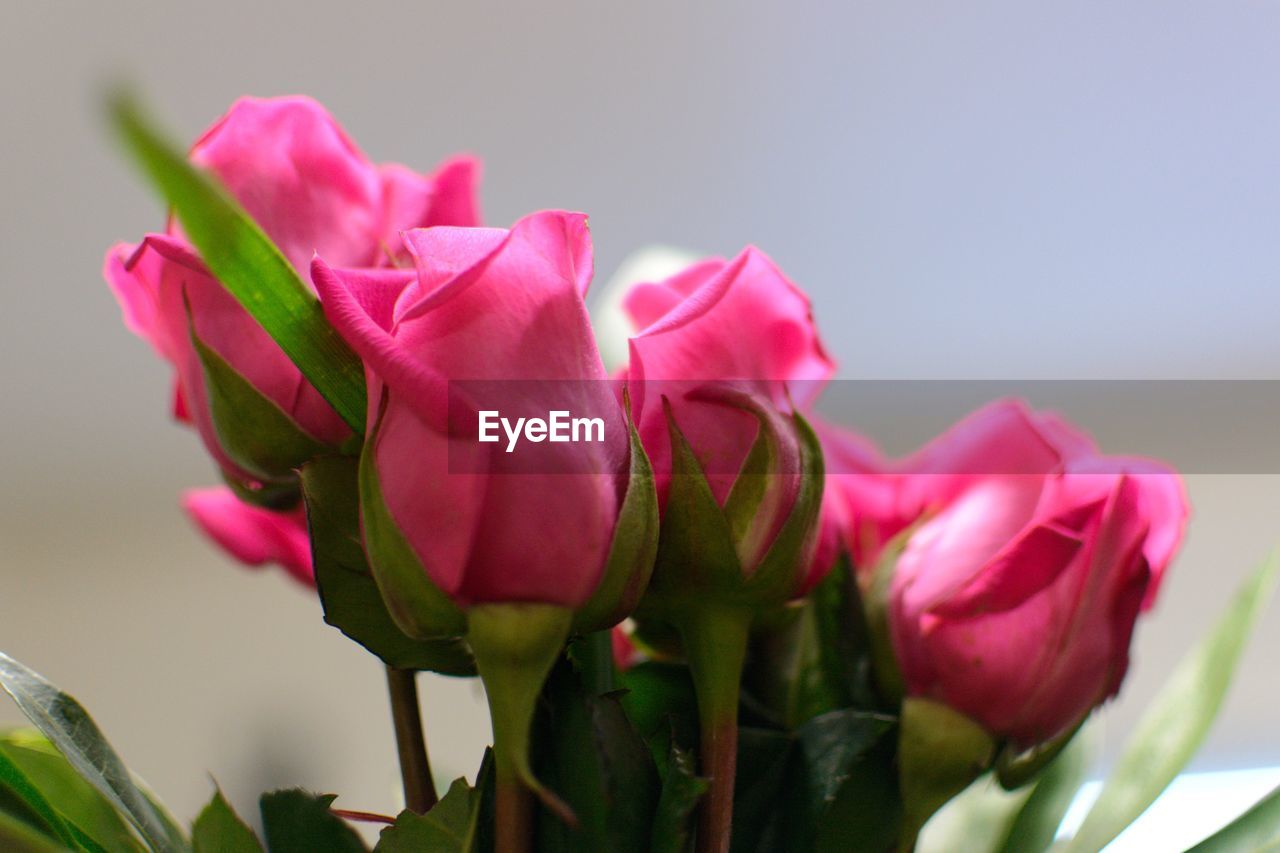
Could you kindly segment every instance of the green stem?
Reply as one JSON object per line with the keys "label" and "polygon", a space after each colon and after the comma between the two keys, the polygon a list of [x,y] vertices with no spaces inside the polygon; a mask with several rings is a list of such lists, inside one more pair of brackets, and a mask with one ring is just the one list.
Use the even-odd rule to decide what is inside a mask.
{"label": "green stem", "polygon": [[406,805],[409,810],[421,814],[426,813],[437,801],[421,718],[415,671],[387,666],[387,681]]}
{"label": "green stem", "polygon": [[473,606],[468,612],[468,637],[488,699],[493,733],[496,781],[495,822],[495,849],[501,853],[527,853],[531,848],[533,829],[531,793],[566,822],[577,824],[572,811],[536,780],[529,764],[530,731],[540,691],[568,636],[573,613],[567,608],[542,604],[490,604]]}
{"label": "green stem", "polygon": [[709,787],[700,809],[697,848],[698,853],[728,853],[731,839],[738,735],[737,717],[741,678],[745,660],[751,616],[750,611],[712,606],[695,610],[681,622],[680,628],[697,698],[701,738],[701,773],[709,779]]}

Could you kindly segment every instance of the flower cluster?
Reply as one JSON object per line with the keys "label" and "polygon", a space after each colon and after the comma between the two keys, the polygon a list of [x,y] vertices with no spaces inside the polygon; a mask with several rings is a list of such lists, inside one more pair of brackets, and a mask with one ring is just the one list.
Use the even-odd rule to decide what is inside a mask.
{"label": "flower cluster", "polygon": [[[481,226],[475,160],[458,156],[428,174],[368,160],[322,107],[307,98],[241,99],[193,145],[189,160],[216,178],[309,286],[330,325],[363,364],[367,391],[366,422],[354,429],[208,266],[179,223],[108,251],[104,272],[130,327],[175,368],[174,414],[197,431],[227,485],[188,493],[183,504],[202,530],[244,564],[279,563],[304,584],[318,585],[330,622],[355,608],[382,607],[394,643],[347,631],[397,667],[406,644],[473,658],[493,709],[499,849],[526,850],[533,839],[526,793],[572,824],[574,811],[529,763],[537,699],[567,644],[600,631],[624,671],[642,662],[687,666],[695,700],[703,794],[696,832],[699,851],[729,850],[743,685],[805,683],[805,677],[771,671],[756,650],[791,636],[815,589],[841,589],[874,666],[858,709],[897,727],[904,825],[912,832],[958,788],[915,777],[910,752],[927,742],[936,762],[969,762],[962,784],[998,763],[1061,744],[1122,685],[1136,619],[1152,602],[1181,541],[1188,505],[1177,474],[1156,461],[1104,456],[1090,438],[1058,417],[1009,400],[991,403],[909,457],[889,460],[867,439],[817,417],[814,407],[836,368],[820,338],[807,297],[764,252],[750,246],[734,258],[702,260],[663,280],[634,284],[622,303],[631,328],[628,364],[611,374],[603,364],[584,301],[593,276],[592,242],[584,214],[536,211],[507,228]],[[590,412],[601,424],[600,441],[537,445],[537,459],[474,439],[482,383],[497,383],[504,412]],[[346,600],[333,571],[372,581],[374,605]],[[974,731],[982,745],[976,752],[958,745]]]}

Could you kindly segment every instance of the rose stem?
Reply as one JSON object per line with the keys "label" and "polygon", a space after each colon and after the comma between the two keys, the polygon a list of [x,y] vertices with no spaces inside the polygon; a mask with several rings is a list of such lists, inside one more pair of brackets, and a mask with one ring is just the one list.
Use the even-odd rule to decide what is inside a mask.
{"label": "rose stem", "polygon": [[438,801],[428,756],[420,710],[415,671],[387,666],[387,681],[406,805],[409,810],[420,814],[425,813]]}
{"label": "rose stem", "polygon": [[697,610],[682,621],[681,631],[694,685],[699,713],[701,740],[701,774],[709,779],[708,791],[701,806],[696,846],[698,853],[728,853],[731,839],[738,735],[737,718],[741,676],[745,658],[750,620],[750,613],[733,609],[710,607]]}

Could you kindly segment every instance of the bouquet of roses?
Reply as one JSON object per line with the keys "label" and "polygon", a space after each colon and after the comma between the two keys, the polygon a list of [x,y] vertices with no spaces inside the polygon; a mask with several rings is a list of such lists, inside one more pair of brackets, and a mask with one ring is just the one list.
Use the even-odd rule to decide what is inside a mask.
{"label": "bouquet of roses", "polygon": [[[0,741],[0,834],[7,850],[367,850],[358,822],[382,822],[377,851],[912,851],[927,821],[958,794],[1010,790],[983,813],[983,838],[949,839],[953,849],[1099,850],[1147,808],[1187,762],[1211,725],[1248,632],[1278,575],[1274,560],[1259,571],[1157,699],[1074,837],[1054,841],[1087,767],[1087,720],[1122,687],[1135,621],[1152,605],[1181,541],[1189,509],[1180,477],[1159,461],[1106,455],[1076,426],[1014,400],[993,401],[908,457],[888,459],[869,441],[815,415],[814,406],[833,370],[803,292],[755,247],[635,284],[624,295],[626,364],[606,366],[584,302],[594,269],[585,215],[543,210],[502,229],[480,225],[476,161],[459,156],[428,174],[369,161],[318,103],[297,97],[240,100],[183,156],[122,97],[111,113],[124,142],[173,211],[165,229],[108,250],[104,272],[130,327],[174,368],[173,416],[196,430],[226,485],[187,493],[184,508],[211,538],[244,564],[275,563],[316,592],[324,619],[385,663],[404,791],[404,803],[359,812],[298,788],[263,795],[259,838],[218,793],[188,831],[130,774],[76,701],[18,662],[0,657],[0,680],[38,728]],[[482,680],[492,717],[493,747],[439,797],[417,704],[417,671]],[[1273,795],[1201,846],[1237,850],[1280,839],[1280,795]]]}

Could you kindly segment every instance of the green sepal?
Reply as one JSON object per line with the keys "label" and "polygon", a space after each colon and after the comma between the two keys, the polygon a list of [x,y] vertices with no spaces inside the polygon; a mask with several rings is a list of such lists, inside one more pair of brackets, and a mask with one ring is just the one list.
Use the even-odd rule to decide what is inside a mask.
{"label": "green sepal", "polygon": [[997,755],[995,766],[995,772],[1000,785],[1006,790],[1011,791],[1023,786],[1031,781],[1058,756],[1073,739],[1087,720],[1087,715],[1068,730],[1050,740],[1023,751],[1017,750],[1012,743],[1006,742]]}
{"label": "green sepal", "polygon": [[286,412],[260,392],[221,356],[199,338],[187,306],[190,339],[201,362],[210,415],[221,448],[234,463],[250,474],[267,483],[290,479],[295,469],[326,450],[325,445],[307,434]]}
{"label": "green sepal", "polygon": [[862,591],[862,598],[875,683],[879,693],[886,702],[897,703],[905,695],[906,685],[893,647],[890,620],[890,596],[893,576],[899,559],[915,528],[911,527],[892,539],[882,550],[869,576],[869,581]]}
{"label": "green sepal", "polygon": [[602,578],[591,598],[575,615],[573,630],[577,633],[588,633],[607,629],[619,623],[634,610],[649,583],[658,549],[659,527],[659,510],[653,470],[630,414],[629,394],[624,390],[623,401],[630,438],[630,470],[627,490],[620,511]]}
{"label": "green sepal", "polygon": [[149,123],[134,99],[124,92],[115,93],[108,104],[111,120],[136,161],[168,201],[188,238],[194,245],[212,274],[265,330],[356,434],[363,434],[366,414],[366,390],[364,370],[358,357],[325,318],[319,300],[274,243],[214,177],[188,161],[181,147],[170,142]]}
{"label": "green sepal", "polygon": [[790,415],[800,447],[800,480],[798,490],[788,516],[759,566],[747,580],[746,590],[753,599],[763,604],[785,601],[795,596],[808,571],[817,529],[824,487],[824,464],[820,443],[812,428],[803,416],[796,412]]}
{"label": "green sepal", "polygon": [[768,415],[757,407],[748,407],[748,411],[756,417],[759,425],[756,439],[749,450],[731,487],[723,508],[741,564],[749,570],[754,568],[768,545],[765,539],[772,530],[772,518],[781,511],[782,490],[778,487],[779,479],[777,473],[780,439],[770,422]]}
{"label": "green sepal", "polygon": [[1017,853],[1029,850],[1050,850],[1065,816],[1078,793],[1088,768],[1090,758],[1086,732],[1082,733],[1062,746],[1036,776],[1029,795],[1011,818],[998,853]]}
{"label": "green sepal", "polygon": [[931,816],[948,801],[963,790],[989,768],[995,756],[996,742],[983,727],[968,717],[941,703],[918,697],[909,697],[903,701],[899,727],[899,784],[904,810],[901,847],[910,850],[920,830]]}
{"label": "green sepal", "polygon": [[657,555],[649,597],[657,603],[656,609],[662,616],[709,593],[719,597],[737,592],[741,588],[743,571],[734,544],[730,526],[722,509],[717,503],[702,467],[675,420],[668,399],[662,400],[668,427],[672,452],[672,472],[665,509],[662,517]]}
{"label": "green sepal", "polygon": [[391,618],[404,634],[416,639],[437,639],[461,636],[466,630],[466,619],[463,613],[430,578],[426,570],[392,517],[383,497],[376,465],[376,447],[386,401],[384,394],[377,421],[363,448],[359,465],[359,504],[365,551],[372,574]]}
{"label": "green sepal", "polygon": [[405,635],[392,618],[369,569],[361,539],[358,494],[358,460],[343,456],[322,456],[306,464],[300,471],[306,506],[315,579],[326,621],[391,666],[400,669],[425,670],[456,676],[475,675],[475,665],[463,640],[455,637],[421,640]]}
{"label": "green sepal", "polygon": [[255,483],[249,484],[242,482],[224,469],[221,473],[224,482],[240,500],[246,503],[275,511],[286,511],[296,508],[301,500],[301,491],[296,478],[266,483]]}
{"label": "green sepal", "polygon": [[538,603],[498,603],[475,605],[467,611],[467,636],[488,700],[493,731],[495,767],[498,783],[520,782],[532,791],[545,806],[567,822],[575,823],[574,812],[536,779],[530,766],[529,743],[534,714],[542,688],[570,633],[573,615],[568,607]]}

